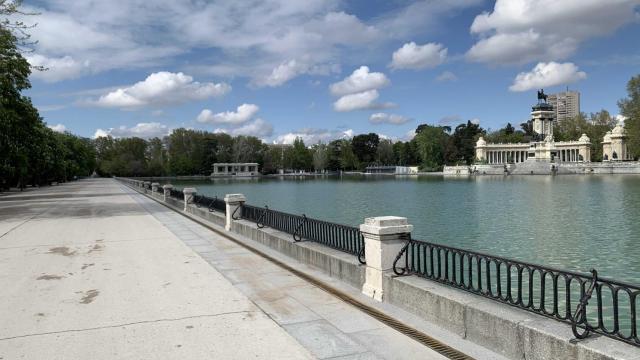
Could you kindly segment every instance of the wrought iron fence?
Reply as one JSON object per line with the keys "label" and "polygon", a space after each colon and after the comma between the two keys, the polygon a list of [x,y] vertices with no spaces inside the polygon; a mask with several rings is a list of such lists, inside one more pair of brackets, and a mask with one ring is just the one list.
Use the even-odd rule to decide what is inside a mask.
{"label": "wrought iron fence", "polygon": [[640,286],[598,277],[597,272],[593,269],[590,275],[562,270],[437,244],[409,239],[406,245],[394,260],[394,272],[398,275],[413,274],[545,316],[571,324],[574,335],[578,338],[586,338],[592,331],[640,347],[638,335],[638,308],[640,304]]}
{"label": "wrought iron fence", "polygon": [[304,239],[319,243],[332,248],[358,256],[359,261],[364,264],[364,237],[358,228],[310,218],[305,215],[295,215],[270,209],[266,206],[262,208],[249,205],[243,204],[241,208],[241,218],[250,221],[255,222],[259,228],[270,227],[287,233],[292,235],[295,241],[299,241]]}
{"label": "wrought iron fence", "polygon": [[182,190],[180,189],[171,188],[170,190],[169,188],[169,196],[176,199],[180,200],[184,199],[184,196]]}
{"label": "wrought iron fence", "polygon": [[216,197],[213,198],[202,195],[195,194],[193,198],[193,203],[198,207],[207,207],[210,212],[216,211],[226,213],[226,203],[222,200],[221,200]]}

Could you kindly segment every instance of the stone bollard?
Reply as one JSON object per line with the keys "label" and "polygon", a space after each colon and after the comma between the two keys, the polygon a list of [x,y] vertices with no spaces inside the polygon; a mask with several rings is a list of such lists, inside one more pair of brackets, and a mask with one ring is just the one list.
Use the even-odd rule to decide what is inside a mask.
{"label": "stone bollard", "polygon": [[167,197],[171,196],[169,195],[170,191],[173,187],[171,184],[166,184],[162,186],[162,187],[164,191],[164,197],[163,201],[167,202]]}
{"label": "stone bollard", "polygon": [[152,188],[152,193],[156,193],[157,192],[160,185],[159,183],[155,182],[151,184]]}
{"label": "stone bollard", "polygon": [[144,181],[143,186],[145,195],[146,194],[148,193],[147,191],[151,184],[152,183],[148,181]]}
{"label": "stone bollard", "polygon": [[392,271],[394,260],[407,242],[406,235],[411,233],[413,226],[407,223],[407,218],[403,217],[389,216],[366,218],[365,223],[360,225],[360,230],[363,234],[365,242],[366,274],[362,292],[366,295],[378,301],[382,301],[384,293],[383,284],[383,278],[385,273]]}
{"label": "stone bollard", "polygon": [[231,228],[233,221],[234,212],[237,219],[241,216],[242,209],[240,208],[242,204],[246,202],[246,197],[242,194],[226,194],[224,198],[226,205],[226,219],[225,228],[228,232]]}
{"label": "stone bollard", "polygon": [[188,207],[188,203],[193,197],[197,191],[197,189],[195,188],[185,188],[183,189],[184,199],[184,211],[186,211]]}

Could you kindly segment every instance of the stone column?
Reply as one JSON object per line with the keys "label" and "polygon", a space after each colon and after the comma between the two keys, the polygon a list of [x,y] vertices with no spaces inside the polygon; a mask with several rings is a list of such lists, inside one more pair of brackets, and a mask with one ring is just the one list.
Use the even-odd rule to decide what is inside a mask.
{"label": "stone column", "polygon": [[192,199],[193,195],[197,192],[197,189],[196,188],[192,188],[188,187],[190,188],[185,188],[183,189],[184,199],[184,211],[186,211],[188,207],[188,202]]}
{"label": "stone column", "polygon": [[151,184],[152,188],[152,193],[153,193],[157,192],[160,185],[159,183],[155,182]]}
{"label": "stone column", "polygon": [[162,186],[164,194],[163,202],[164,200],[166,203],[167,197],[169,197],[169,194],[170,190],[174,187],[170,184],[166,184]]}
{"label": "stone column", "polygon": [[143,186],[145,195],[147,192],[148,187],[151,185],[151,182],[148,181],[144,181]]}
{"label": "stone column", "polygon": [[233,216],[235,211],[235,218],[240,218],[242,210],[241,207],[246,201],[246,197],[242,194],[226,194],[224,198],[226,205],[226,219],[225,228],[228,232],[231,228],[233,221]]}
{"label": "stone column", "polygon": [[378,301],[382,301],[384,295],[383,282],[383,278],[384,274],[392,271],[393,263],[396,257],[408,241],[402,236],[411,232],[414,226],[407,223],[407,218],[392,216],[384,216],[380,217],[366,218],[364,224],[360,224],[360,230],[363,234],[365,242],[366,274],[365,281],[362,290],[364,294]]}

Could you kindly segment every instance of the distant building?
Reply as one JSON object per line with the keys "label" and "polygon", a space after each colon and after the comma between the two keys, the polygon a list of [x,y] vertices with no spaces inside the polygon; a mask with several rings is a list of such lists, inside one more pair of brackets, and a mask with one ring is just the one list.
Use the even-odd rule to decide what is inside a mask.
{"label": "distant building", "polygon": [[[486,142],[483,137],[479,138],[476,144],[476,161],[488,164],[513,164],[537,161],[548,162],[590,162],[591,154],[590,139],[584,134],[575,141],[569,141],[555,142],[553,134],[556,110],[547,100],[547,96],[542,91],[538,91],[538,103],[532,107],[531,115],[534,135],[533,141],[526,143],[499,144]],[[623,156],[620,151],[617,156]]]}
{"label": "distant building", "polygon": [[628,150],[626,142],[627,136],[623,124],[619,123],[612,131],[607,132],[604,137],[602,142],[603,150],[603,161],[621,161],[634,160]]}
{"label": "distant building", "polygon": [[365,168],[365,173],[372,174],[386,174],[405,175],[418,174],[418,166],[401,166],[389,165],[391,166],[370,165]]}
{"label": "distant building", "polygon": [[555,118],[558,123],[560,123],[567,119],[574,118],[580,114],[580,93],[576,91],[568,91],[548,95],[548,101],[550,105],[552,105],[555,111]]}
{"label": "distant building", "polygon": [[223,176],[257,176],[261,174],[258,171],[258,163],[213,163],[213,171],[211,175],[212,177]]}

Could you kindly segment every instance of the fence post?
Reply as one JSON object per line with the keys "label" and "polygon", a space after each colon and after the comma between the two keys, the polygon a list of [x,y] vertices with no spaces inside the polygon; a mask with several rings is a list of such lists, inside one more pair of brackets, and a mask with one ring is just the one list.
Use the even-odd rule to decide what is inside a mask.
{"label": "fence post", "polygon": [[241,207],[244,202],[246,202],[246,197],[242,194],[226,194],[224,198],[226,205],[226,219],[225,228],[228,232],[231,228],[233,221],[234,211],[236,218],[240,218],[242,210]]}
{"label": "fence post", "polygon": [[366,265],[365,282],[362,289],[362,293],[378,301],[382,301],[383,297],[383,285],[384,273],[392,271],[394,260],[406,243],[406,234],[412,231],[413,225],[408,224],[407,218],[403,217],[389,216],[366,218],[364,224],[360,224],[360,230],[364,236]]}
{"label": "fence post", "polygon": [[151,184],[152,188],[152,194],[157,192],[158,190],[158,186],[159,188],[160,184],[156,182],[155,182]]}
{"label": "fence post", "polygon": [[162,187],[164,191],[164,197],[163,201],[167,202],[167,197],[169,196],[170,190],[174,187],[170,184],[166,184],[162,186]]}
{"label": "fence post", "polygon": [[188,205],[189,200],[192,200],[193,195],[197,192],[197,189],[195,188],[185,188],[183,189],[184,199],[184,211],[187,211]]}

